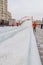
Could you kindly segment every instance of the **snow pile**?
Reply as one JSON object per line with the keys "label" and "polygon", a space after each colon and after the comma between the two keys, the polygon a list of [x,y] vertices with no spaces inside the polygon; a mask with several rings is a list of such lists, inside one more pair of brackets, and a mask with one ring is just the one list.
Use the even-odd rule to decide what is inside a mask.
{"label": "snow pile", "polygon": [[10,38],[2,43],[1,42],[0,49],[0,65],[41,65],[40,58],[39,56],[37,47],[35,39],[32,28],[32,24],[31,23],[33,22],[29,21],[24,22],[21,26],[22,30],[18,31],[18,33],[14,36],[11,38]]}

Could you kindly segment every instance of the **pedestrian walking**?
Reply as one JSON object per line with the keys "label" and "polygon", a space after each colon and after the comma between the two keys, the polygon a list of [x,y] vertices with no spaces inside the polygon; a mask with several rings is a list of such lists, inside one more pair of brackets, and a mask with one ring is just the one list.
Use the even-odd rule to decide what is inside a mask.
{"label": "pedestrian walking", "polygon": [[36,25],[37,25],[35,21],[33,23],[33,29],[36,33]]}

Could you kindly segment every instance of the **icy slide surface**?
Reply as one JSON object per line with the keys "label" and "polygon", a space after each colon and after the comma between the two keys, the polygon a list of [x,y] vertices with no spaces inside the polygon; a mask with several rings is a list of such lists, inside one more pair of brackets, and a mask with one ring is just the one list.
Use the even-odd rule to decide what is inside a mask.
{"label": "icy slide surface", "polygon": [[[21,30],[19,31],[18,32],[16,35],[12,35],[14,36],[10,38],[3,42],[2,43],[1,45],[0,43],[0,65],[41,65],[40,57],[38,51],[36,42],[34,34],[33,35],[32,22],[31,21],[28,21],[24,22],[21,26]],[[13,31],[14,31],[14,30],[13,29]]]}

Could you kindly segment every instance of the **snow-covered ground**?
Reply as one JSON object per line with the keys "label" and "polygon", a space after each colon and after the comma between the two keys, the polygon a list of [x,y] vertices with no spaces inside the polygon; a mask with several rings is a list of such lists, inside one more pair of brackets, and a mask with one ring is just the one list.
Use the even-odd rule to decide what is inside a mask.
{"label": "snow-covered ground", "polygon": [[[1,44],[0,44],[0,65],[41,65],[40,56],[39,56],[38,49],[37,49],[37,44],[36,43],[35,37],[34,38],[33,29],[32,29],[32,22],[31,21],[25,21],[21,26],[18,27],[18,29],[13,29],[11,32],[9,31],[11,29],[9,27],[8,34],[7,34],[8,36],[11,34],[14,36],[11,37],[3,42],[2,43],[0,42]],[[14,33],[15,31],[16,30],[17,33],[18,34]],[[5,38],[3,37],[3,38]],[[12,28],[11,28],[12,29]],[[7,31],[7,30],[6,31]],[[13,31],[13,32],[12,31]],[[7,33],[7,32],[6,32]],[[11,33],[12,32],[12,33]],[[16,35],[15,34],[16,34]],[[6,35],[5,36],[6,36]]]}

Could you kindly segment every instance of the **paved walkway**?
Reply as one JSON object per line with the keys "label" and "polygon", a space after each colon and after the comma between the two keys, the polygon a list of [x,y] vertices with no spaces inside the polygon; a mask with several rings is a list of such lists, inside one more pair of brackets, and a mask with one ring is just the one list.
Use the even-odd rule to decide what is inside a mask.
{"label": "paved walkway", "polygon": [[42,64],[43,65],[43,29],[41,29],[37,27],[36,30],[36,31],[35,35],[38,47],[41,60]]}

